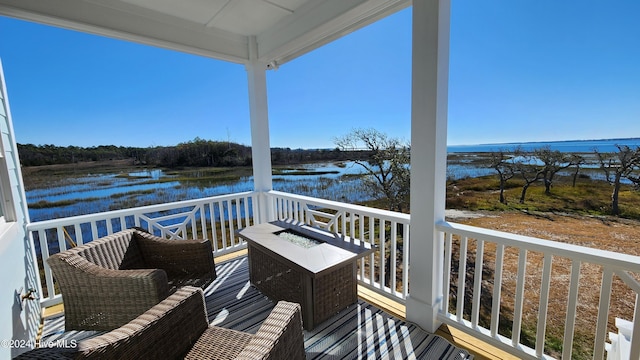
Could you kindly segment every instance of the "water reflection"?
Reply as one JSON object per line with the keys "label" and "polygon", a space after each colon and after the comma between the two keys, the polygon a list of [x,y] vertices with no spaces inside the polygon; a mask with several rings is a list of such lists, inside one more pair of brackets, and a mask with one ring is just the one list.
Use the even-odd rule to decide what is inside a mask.
{"label": "water reflection", "polygon": [[168,176],[160,169],[153,169],[151,170],[145,170],[136,172],[132,172],[128,173],[128,176],[133,177],[145,178],[157,180],[163,177],[164,177]]}
{"label": "water reflection", "polygon": [[[207,169],[182,172],[178,175],[158,169],[149,169],[129,173],[91,174],[58,180],[50,183],[48,188],[31,190],[26,192],[31,221],[37,221],[157,204],[249,191],[253,190],[253,176],[231,176],[223,174],[218,169]],[[298,165],[293,169],[280,170],[272,177],[274,190],[348,203],[357,203],[373,199],[372,195],[363,185],[360,175],[364,173],[363,168],[353,162],[319,163]],[[448,164],[447,177],[451,179],[480,176],[494,174],[492,170],[465,160]]]}
{"label": "water reflection", "polygon": [[[177,176],[158,169],[149,169],[129,173],[91,174],[50,182],[48,188],[30,190],[26,193],[31,221],[37,221],[163,203],[248,191],[253,189],[253,176],[235,177],[229,180],[221,180],[220,172],[215,169],[184,172]],[[332,200],[351,202],[366,200],[371,197],[362,188],[360,179],[356,175],[362,171],[355,163],[346,164],[309,164],[301,165],[289,172],[281,172],[273,177],[273,188],[276,190]]]}

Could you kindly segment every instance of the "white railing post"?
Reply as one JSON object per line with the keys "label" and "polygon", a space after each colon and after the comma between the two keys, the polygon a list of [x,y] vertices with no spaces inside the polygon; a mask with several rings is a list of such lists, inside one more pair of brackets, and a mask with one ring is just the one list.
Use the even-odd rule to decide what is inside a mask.
{"label": "white railing post", "polygon": [[410,266],[409,281],[411,285],[406,308],[407,319],[418,324],[427,331],[435,332],[440,324],[438,316],[443,297],[442,292],[444,252],[443,237],[435,228],[436,223],[444,220],[446,183],[446,159],[448,71],[450,4],[449,0],[414,0],[413,6],[412,104],[411,131],[411,220]]}
{"label": "white railing post", "polygon": [[250,61],[245,65],[248,77],[249,101],[250,111],[252,161],[254,181],[254,189],[258,193],[258,207],[257,222],[261,223],[270,221],[274,219],[274,215],[271,210],[273,208],[269,203],[264,193],[268,191],[272,190],[272,175],[269,133],[268,110],[266,75],[266,64],[258,60],[257,55],[258,52],[256,38],[251,36],[249,46]]}
{"label": "white railing post", "polygon": [[607,360],[618,360],[637,359],[638,357],[637,348],[635,350],[635,354],[631,354],[634,350],[632,347],[632,336],[635,335],[634,323],[620,318],[615,318],[615,325],[618,329],[618,333],[609,333],[611,344],[606,344],[607,352]]}
{"label": "white railing post", "polygon": [[640,326],[637,325],[640,320],[640,294],[636,293],[635,308],[633,320],[631,324],[631,333],[630,337],[631,339],[630,344],[629,355],[629,359],[640,359]]}

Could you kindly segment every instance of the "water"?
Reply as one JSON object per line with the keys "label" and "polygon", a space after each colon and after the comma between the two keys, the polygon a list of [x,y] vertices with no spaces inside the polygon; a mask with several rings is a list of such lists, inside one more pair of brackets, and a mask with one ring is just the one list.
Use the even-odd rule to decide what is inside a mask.
{"label": "water", "polygon": [[575,153],[593,153],[596,148],[600,152],[618,152],[616,145],[626,145],[633,148],[640,146],[640,138],[628,138],[626,139],[587,140],[562,141],[544,142],[512,143],[490,144],[468,145],[448,146],[448,153],[467,153],[490,152],[500,150],[512,150],[518,146],[527,151],[548,146],[553,150],[558,150],[562,152]]}
{"label": "water", "polygon": [[[164,203],[249,191],[253,190],[253,176],[246,176],[226,181],[211,180],[211,170],[199,170],[191,172],[180,178],[158,169],[152,169],[126,173],[88,174],[49,183],[49,188],[30,190],[26,192],[31,220],[36,221]],[[295,169],[284,170],[273,176],[273,186],[275,190],[348,203],[356,203],[372,199],[372,195],[363,185],[359,175],[363,173],[363,168],[352,162],[297,165]],[[500,149],[510,150],[519,145],[528,150],[549,146],[556,151],[592,153],[595,147],[601,152],[616,152],[615,143],[633,147],[640,146],[640,139],[619,140],[575,141],[516,144],[498,144],[449,147],[450,155],[447,166],[447,178],[451,180],[496,174],[494,170],[487,167],[482,153]],[[604,180],[604,175],[593,169],[594,164],[589,175],[595,179]]]}
{"label": "water", "polygon": [[[121,174],[90,174],[49,182],[48,188],[28,190],[26,194],[31,221],[39,221],[85,214],[207,197],[253,190],[253,176],[246,176],[226,181],[202,181],[197,178],[208,176],[204,171],[196,171],[173,181],[176,177],[158,169]],[[347,202],[367,201],[373,197],[362,186],[359,176],[362,170],[358,165],[352,162],[344,163],[306,164],[273,176],[273,186],[275,190],[326,199]],[[306,175],[295,175],[302,171]]]}

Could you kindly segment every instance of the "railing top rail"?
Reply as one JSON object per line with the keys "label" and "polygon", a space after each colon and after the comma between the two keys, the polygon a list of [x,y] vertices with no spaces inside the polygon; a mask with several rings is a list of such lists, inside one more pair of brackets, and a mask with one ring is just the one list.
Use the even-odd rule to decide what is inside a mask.
{"label": "railing top rail", "polygon": [[563,243],[510,233],[476,227],[467,225],[441,221],[436,224],[438,230],[451,233],[459,234],[474,239],[493,242],[506,245],[544,253],[549,253],[557,256],[586,261],[587,262],[602,265],[616,269],[640,273],[640,256],[631,255],[576,245]]}
{"label": "railing top rail", "polygon": [[350,204],[329,200],[322,199],[306,196],[272,190],[267,192],[267,195],[297,199],[310,204],[332,208],[347,209],[356,212],[371,214],[376,216],[399,221],[408,223],[411,215],[387,210],[373,208],[360,205]]}
{"label": "railing top rail", "polygon": [[29,223],[26,227],[27,231],[33,231],[42,229],[46,229],[58,226],[62,223],[71,224],[88,222],[129,215],[133,213],[145,213],[158,211],[162,211],[204,203],[211,201],[221,201],[249,196],[255,193],[254,191],[248,191],[237,193],[220,195],[209,197],[159,204],[133,208],[116,210],[112,211],[61,218]]}

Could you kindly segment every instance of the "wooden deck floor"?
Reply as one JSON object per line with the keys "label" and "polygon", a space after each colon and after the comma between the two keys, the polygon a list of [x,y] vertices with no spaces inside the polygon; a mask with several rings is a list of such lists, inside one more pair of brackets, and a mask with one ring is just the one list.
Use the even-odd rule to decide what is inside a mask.
{"label": "wooden deck floor", "polygon": [[[362,287],[358,287],[360,302],[319,326],[311,332],[305,330],[305,348],[310,359],[364,358],[431,358],[432,352],[439,352],[446,355],[443,359],[464,359],[468,353],[476,359],[516,359],[516,358],[460,332],[443,326],[434,336],[405,321],[405,309],[403,305]],[[245,251],[216,258],[218,278],[205,292],[209,320],[211,324],[248,332],[255,332],[275,305],[248,283],[248,268]],[[79,339],[95,336],[95,332],[64,332],[63,306],[45,309],[45,320],[41,335],[42,340]]]}
{"label": "wooden deck floor", "polygon": [[[474,360],[518,360],[519,358],[471,336],[461,331],[443,324],[435,334],[444,338],[454,345],[464,349],[474,356]],[[359,298],[369,303],[374,305],[400,319],[406,320],[406,310],[404,305],[381,295],[362,286],[358,286],[358,292]]]}

